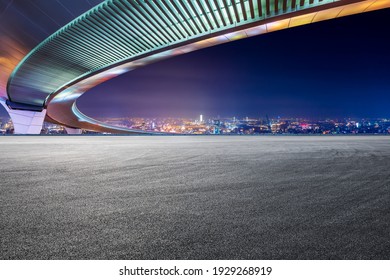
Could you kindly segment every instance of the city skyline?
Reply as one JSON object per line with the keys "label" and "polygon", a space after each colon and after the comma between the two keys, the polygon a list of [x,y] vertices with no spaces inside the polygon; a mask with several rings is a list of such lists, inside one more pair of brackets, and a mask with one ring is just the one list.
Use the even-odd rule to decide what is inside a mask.
{"label": "city skyline", "polygon": [[[268,115],[259,118],[255,117],[216,117],[200,115],[196,118],[154,118],[132,117],[106,118],[99,118],[99,122],[103,122],[108,125],[152,133],[161,133],[193,135],[208,135],[212,134],[231,135],[295,135],[360,135],[364,134],[377,135],[390,135],[390,118],[352,118],[334,119],[330,118],[322,119],[316,119],[292,117],[269,117]],[[45,123],[40,134],[49,135],[59,135],[68,134],[65,127],[57,124]],[[0,134],[14,134],[12,120],[6,117],[0,118]],[[92,132],[84,131],[85,134],[96,134],[96,132]]]}

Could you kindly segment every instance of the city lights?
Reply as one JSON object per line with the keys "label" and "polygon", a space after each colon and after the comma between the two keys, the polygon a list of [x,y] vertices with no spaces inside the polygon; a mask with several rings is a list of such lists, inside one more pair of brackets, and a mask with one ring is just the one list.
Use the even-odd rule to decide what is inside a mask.
{"label": "city lights", "polygon": [[[108,127],[128,129],[134,131],[164,134],[210,135],[342,135],[381,134],[383,135],[390,134],[390,119],[383,118],[371,119],[354,119],[350,118],[338,119],[323,119],[315,120],[307,118],[256,118],[242,117],[244,118],[228,117],[225,118],[205,117],[201,114],[198,119],[184,118],[155,118],[133,117],[109,118],[101,118],[98,120],[100,125]],[[43,128],[42,134],[66,134],[65,127],[55,124],[46,123]],[[0,121],[0,134],[13,134],[13,126],[11,120],[3,117]]]}

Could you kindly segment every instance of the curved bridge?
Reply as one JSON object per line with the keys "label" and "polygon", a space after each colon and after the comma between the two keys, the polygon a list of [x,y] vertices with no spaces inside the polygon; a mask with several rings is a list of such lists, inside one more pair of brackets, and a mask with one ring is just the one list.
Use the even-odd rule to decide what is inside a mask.
{"label": "curved bridge", "polygon": [[283,29],[354,14],[390,7],[390,0],[187,0],[153,0],[148,1],[134,0],[108,0],[79,17],[42,42],[21,61],[10,76],[7,87],[8,100],[2,102],[13,119],[16,133],[39,133],[44,118],[48,121],[60,124],[69,128],[114,133],[141,133],[138,131],[109,126],[86,116],[79,111],[76,105],[77,98],[91,88],[107,80],[127,72],[160,60],[215,45]]}

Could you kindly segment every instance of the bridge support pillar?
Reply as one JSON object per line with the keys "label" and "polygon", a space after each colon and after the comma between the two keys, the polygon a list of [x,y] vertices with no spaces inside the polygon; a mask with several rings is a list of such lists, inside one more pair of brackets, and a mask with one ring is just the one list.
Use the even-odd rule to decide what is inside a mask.
{"label": "bridge support pillar", "polygon": [[10,116],[13,123],[14,129],[14,134],[40,134],[42,129],[44,120],[46,115],[46,110],[44,109],[40,112],[24,110],[15,110],[8,107],[5,100],[1,99],[0,98],[0,102],[6,110]]}
{"label": "bridge support pillar", "polygon": [[65,129],[67,133],[67,134],[72,135],[78,135],[82,134],[82,130],[80,129],[65,127]]}

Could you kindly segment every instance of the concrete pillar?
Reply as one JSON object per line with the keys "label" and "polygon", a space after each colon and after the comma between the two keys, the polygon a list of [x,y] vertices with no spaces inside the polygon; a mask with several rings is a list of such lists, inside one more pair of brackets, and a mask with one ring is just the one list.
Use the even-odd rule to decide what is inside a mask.
{"label": "concrete pillar", "polygon": [[82,130],[80,129],[65,127],[65,129],[67,133],[67,134],[72,135],[78,135],[82,134]]}
{"label": "concrete pillar", "polygon": [[46,115],[46,111],[45,109],[40,112],[24,110],[15,110],[8,107],[4,99],[0,99],[0,102],[6,110],[10,116],[13,123],[14,129],[14,134],[40,134],[42,129],[44,120]]}

